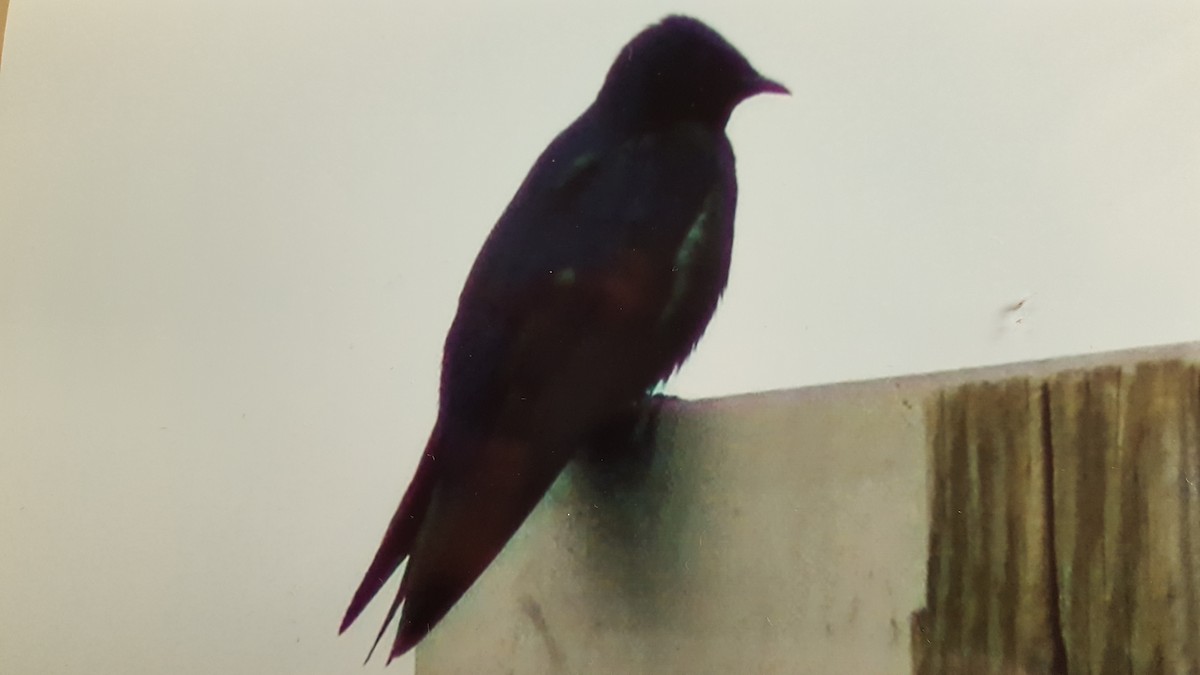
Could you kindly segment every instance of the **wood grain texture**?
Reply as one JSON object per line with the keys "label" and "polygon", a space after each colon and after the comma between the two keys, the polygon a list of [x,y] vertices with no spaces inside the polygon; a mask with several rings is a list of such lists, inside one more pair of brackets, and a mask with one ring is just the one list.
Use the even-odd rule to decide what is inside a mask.
{"label": "wood grain texture", "polygon": [[1049,538],[1048,458],[1044,449],[1043,390],[1029,379],[1014,379],[996,383],[974,383],[940,394],[930,410],[932,490],[930,558],[926,608],[913,632],[918,673],[960,672],[969,664],[971,673],[1006,673],[1019,666],[1025,672],[1052,672],[1062,655],[1055,638],[1055,615],[1049,603],[1055,582]]}
{"label": "wood grain texture", "polygon": [[965,385],[936,395],[928,406],[931,520],[926,607],[912,619],[915,673],[1200,673],[1200,501],[1200,372],[1196,365],[1170,360]]}

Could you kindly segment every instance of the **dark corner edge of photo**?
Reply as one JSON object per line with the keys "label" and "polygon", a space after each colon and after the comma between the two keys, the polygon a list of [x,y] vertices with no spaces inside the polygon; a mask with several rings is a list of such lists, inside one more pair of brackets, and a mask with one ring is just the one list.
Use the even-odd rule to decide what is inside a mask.
{"label": "dark corner edge of photo", "polygon": [[7,15],[9,4],[9,0],[0,0],[0,68],[3,64],[3,49]]}

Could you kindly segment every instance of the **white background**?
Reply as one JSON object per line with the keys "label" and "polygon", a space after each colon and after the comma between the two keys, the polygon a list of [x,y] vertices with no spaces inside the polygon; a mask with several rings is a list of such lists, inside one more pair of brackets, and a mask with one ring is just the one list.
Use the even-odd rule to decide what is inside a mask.
{"label": "white background", "polygon": [[432,421],[440,348],[464,275],[483,238],[542,147],[589,103],[619,47],[646,24],[679,9],[707,20],[795,96],[753,98],[730,122],[742,186],[732,282],[708,336],[670,390],[686,396],[711,396],[1200,339],[1200,12],[1195,4],[1008,3],[989,8],[950,2],[764,3],[484,3],[15,0],[12,4],[0,73],[0,673],[355,673],[385,608],[377,605],[349,635],[336,638],[335,627],[412,470]]}

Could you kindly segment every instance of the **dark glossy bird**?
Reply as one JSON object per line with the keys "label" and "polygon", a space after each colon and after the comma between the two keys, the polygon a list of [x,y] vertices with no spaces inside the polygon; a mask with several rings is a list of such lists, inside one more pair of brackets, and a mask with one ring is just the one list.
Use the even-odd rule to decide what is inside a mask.
{"label": "dark glossy bird", "polygon": [[379,638],[402,606],[391,658],[407,652],[439,622],[498,554],[593,430],[634,406],[681,365],[704,332],[728,279],[737,188],[733,153],[724,129],[736,104],[755,94],[788,90],[761,75],[715,31],[693,18],[671,16],[641,32],[621,50],[593,103],[539,157],[484,244],[467,279],[444,347],[438,416],[420,464],[343,619],[344,632],[406,558],[408,562]]}

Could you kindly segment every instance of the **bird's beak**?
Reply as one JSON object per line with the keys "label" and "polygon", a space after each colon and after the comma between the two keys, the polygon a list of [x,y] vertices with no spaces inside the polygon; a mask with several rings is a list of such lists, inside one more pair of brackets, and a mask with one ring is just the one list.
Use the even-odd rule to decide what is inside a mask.
{"label": "bird's beak", "polygon": [[792,93],[785,86],[775,81],[758,75],[757,81],[752,84],[751,89],[752,94],[770,93],[775,94],[789,95]]}

